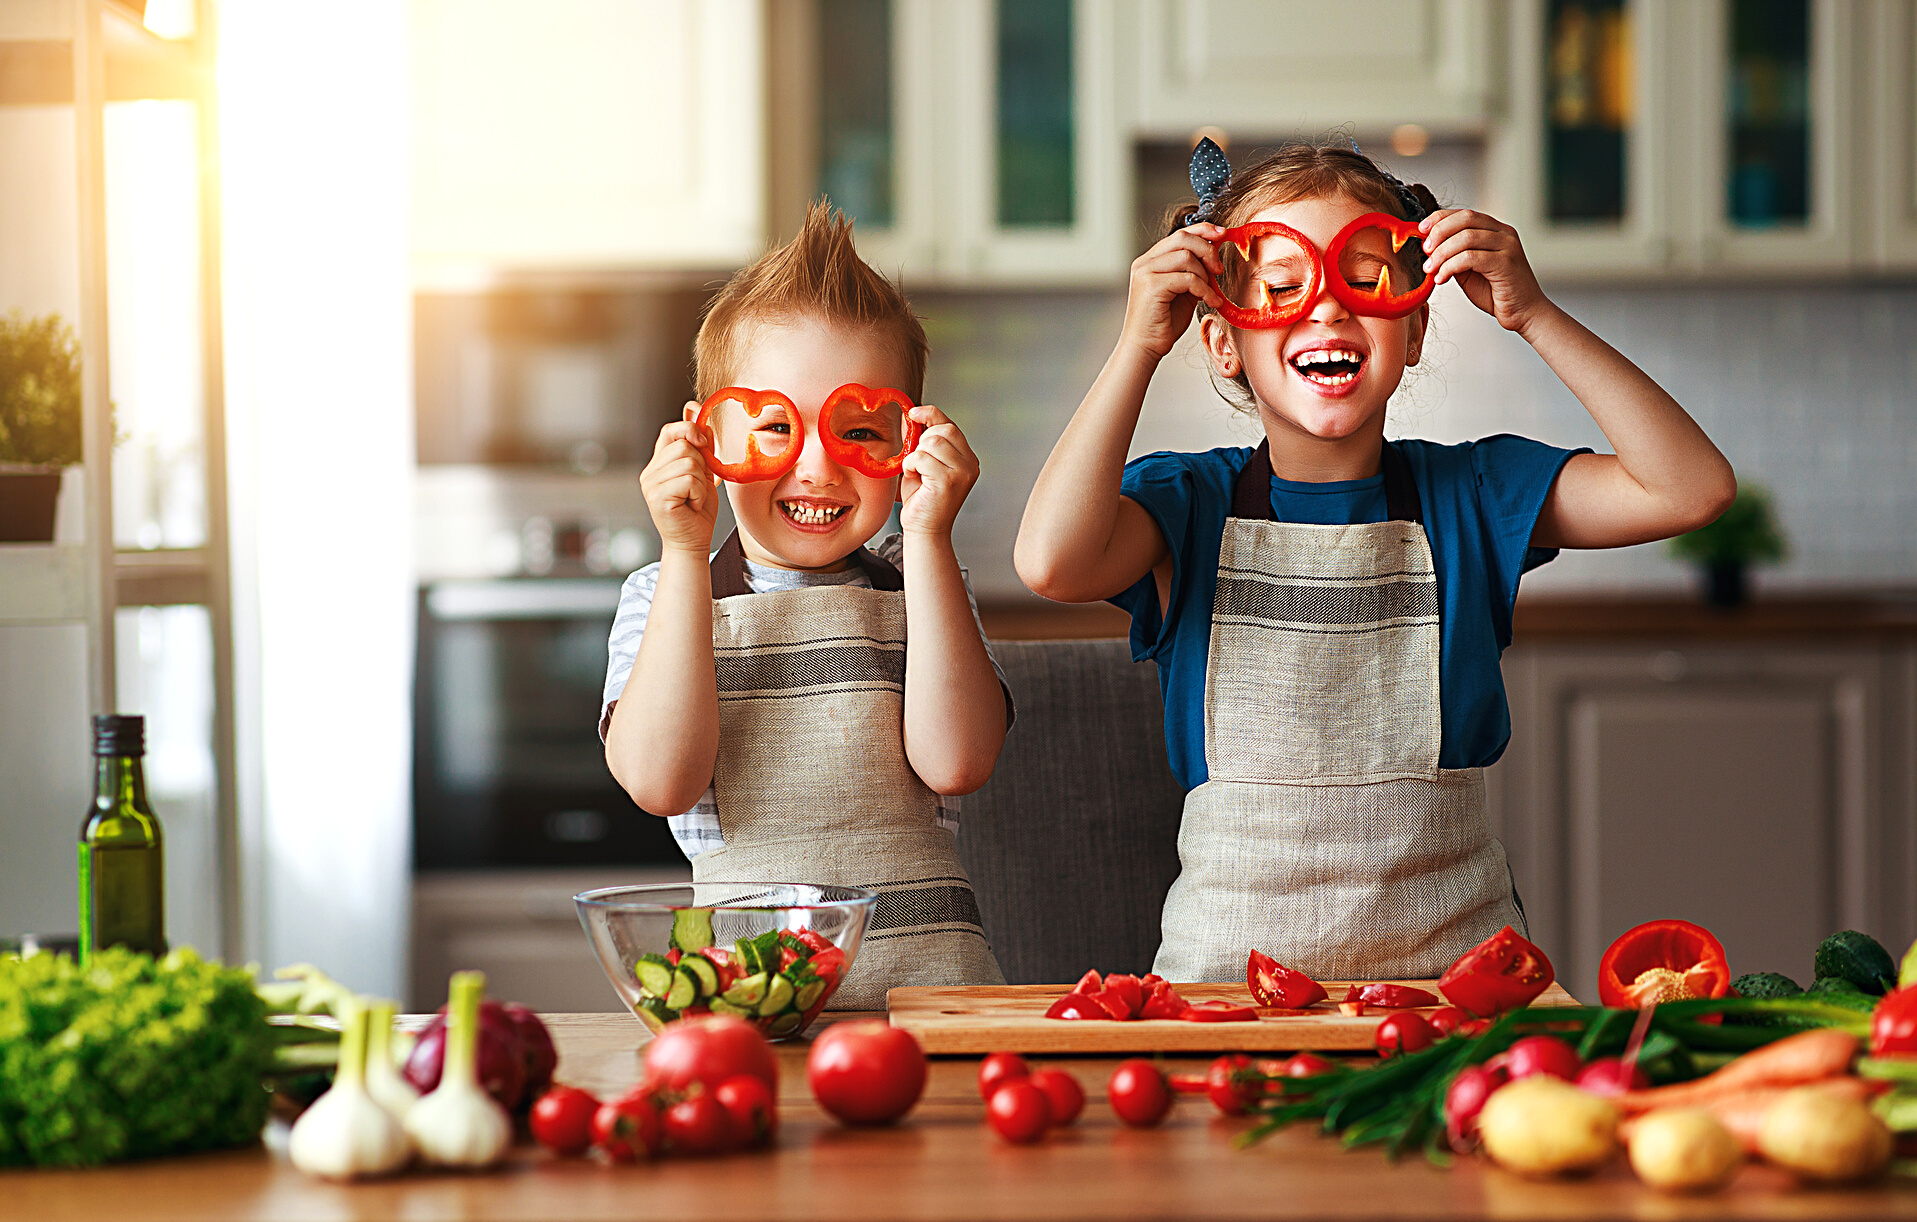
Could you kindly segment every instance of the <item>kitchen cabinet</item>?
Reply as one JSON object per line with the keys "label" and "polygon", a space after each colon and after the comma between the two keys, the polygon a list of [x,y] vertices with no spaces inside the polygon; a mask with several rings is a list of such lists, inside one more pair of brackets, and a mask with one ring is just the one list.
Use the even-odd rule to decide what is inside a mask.
{"label": "kitchen cabinet", "polygon": [[1478,133],[1490,115],[1495,96],[1495,7],[1487,0],[1352,0],[1334,6],[1310,0],[1140,0],[1136,8],[1137,116],[1141,132],[1161,139],[1183,139],[1200,126],[1214,126],[1249,135],[1310,134],[1350,124],[1363,133],[1415,122],[1439,133]]}
{"label": "kitchen cabinet", "polygon": [[1131,172],[1118,106],[1118,9],[1104,0],[787,0],[770,9],[772,128],[768,147],[774,230],[782,236],[795,232],[807,201],[822,195],[855,219],[861,255],[916,287],[1109,284],[1121,281],[1130,261]]}
{"label": "kitchen cabinet", "polygon": [[418,278],[425,283],[469,284],[474,270],[718,269],[739,265],[758,255],[764,238],[764,14],[758,0],[551,0],[533,7],[511,0],[412,0],[414,107],[413,251]]}
{"label": "kitchen cabinet", "polygon": [[1885,271],[1917,270],[1917,4],[1910,0],[1874,0],[1868,7],[1864,34],[1868,60],[1863,93],[1867,117],[1865,163],[1871,167],[1870,192],[1866,202],[1868,253],[1873,265]]}
{"label": "kitchen cabinet", "polygon": [[1911,645],[1805,639],[1726,643],[1684,639],[1518,644],[1504,655],[1514,732],[1504,759],[1488,772],[1488,804],[1510,856],[1535,937],[1552,952],[1567,987],[1579,997],[1591,993],[1601,952],[1620,932],[1647,919],[1683,916],[1714,930],[1730,952],[1734,971],[1780,970],[1806,984],[1812,951],[1823,936],[1843,927],[1869,930],[1900,949],[1917,930],[1913,837],[1911,687],[1917,652]]}

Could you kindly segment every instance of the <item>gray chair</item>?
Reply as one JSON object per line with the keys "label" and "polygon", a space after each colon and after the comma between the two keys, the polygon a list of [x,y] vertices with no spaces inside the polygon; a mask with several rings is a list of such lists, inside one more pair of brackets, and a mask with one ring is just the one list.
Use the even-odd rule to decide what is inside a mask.
{"label": "gray chair", "polygon": [[958,850],[976,889],[984,926],[1009,983],[1069,983],[1088,970],[1148,972],[1160,941],[1160,914],[1166,892],[1178,873],[1177,834],[1184,795],[1168,768],[1162,729],[1162,705],[1156,665],[1133,663],[1125,640],[993,642],[1017,705],[1017,717],[990,781],[964,800]]}

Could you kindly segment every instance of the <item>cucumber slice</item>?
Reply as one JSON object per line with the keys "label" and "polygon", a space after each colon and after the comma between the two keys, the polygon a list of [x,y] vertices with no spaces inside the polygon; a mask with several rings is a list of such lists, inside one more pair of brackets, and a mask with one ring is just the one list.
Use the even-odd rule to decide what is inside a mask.
{"label": "cucumber slice", "polygon": [[710,1010],[712,1014],[730,1016],[745,1019],[753,1019],[757,1017],[756,1010],[751,1007],[733,1004],[722,997],[714,997],[710,1003]]}
{"label": "cucumber slice", "polygon": [[713,945],[715,941],[712,930],[712,915],[709,909],[688,908],[675,910],[670,943],[674,947],[688,953],[697,951]]}
{"label": "cucumber slice", "polygon": [[795,991],[794,1008],[803,1012],[809,1012],[827,988],[825,982],[816,978],[799,986]]}
{"label": "cucumber slice", "polygon": [[767,995],[771,978],[768,973],[760,972],[741,979],[733,984],[723,995],[723,1000],[733,1005],[750,1008],[756,1012],[757,1007]]}
{"label": "cucumber slice", "polygon": [[655,1033],[661,1031],[666,1025],[679,1017],[675,1011],[666,1006],[660,998],[642,998],[635,1010],[636,1014],[647,1027]]}
{"label": "cucumber slice", "polygon": [[760,970],[774,972],[779,970],[781,957],[779,953],[779,930],[768,930],[750,940],[754,947]]}
{"label": "cucumber slice", "polygon": [[642,957],[635,965],[635,976],[643,992],[655,998],[664,998],[669,990],[674,969],[662,955],[649,954]]}
{"label": "cucumber slice", "polygon": [[664,999],[667,1006],[682,1010],[697,1001],[699,994],[697,979],[683,964],[674,970],[670,988]]}
{"label": "cucumber slice", "polygon": [[734,958],[742,973],[750,975],[766,970],[758,957],[756,945],[751,938],[737,940],[735,944]]}
{"label": "cucumber slice", "polygon": [[782,1038],[797,1031],[804,1021],[802,1013],[787,1013],[779,1017],[770,1023],[766,1033],[773,1038]]}
{"label": "cucumber slice", "polygon": [[719,993],[719,977],[716,968],[704,956],[695,954],[684,957],[679,966],[680,970],[689,970],[698,983],[700,997],[709,998]]}
{"label": "cucumber slice", "polygon": [[759,1005],[758,1012],[761,1017],[770,1017],[778,1014],[789,1007],[795,995],[795,991],[790,981],[783,975],[771,977],[766,995]]}

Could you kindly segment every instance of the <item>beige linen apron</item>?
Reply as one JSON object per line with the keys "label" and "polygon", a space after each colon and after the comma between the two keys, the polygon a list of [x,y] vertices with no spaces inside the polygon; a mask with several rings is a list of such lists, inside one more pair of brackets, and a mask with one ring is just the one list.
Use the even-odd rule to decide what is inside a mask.
{"label": "beige linen apron", "polygon": [[887,989],[904,985],[1002,984],[1005,980],[985,938],[975,894],[956,853],[955,836],[937,824],[937,797],[911,769],[902,738],[906,632],[903,584],[898,570],[862,547],[854,556],[875,588],[833,586],[750,594],[736,531],[712,560],[713,636],[721,731],[713,786],[724,846],[692,858],[695,882],[800,882],[873,888],[879,897],[851,973],[829,1004],[832,1009],[885,1009]]}
{"label": "beige linen apron", "polygon": [[1242,980],[1251,948],[1321,980],[1435,977],[1463,952],[1509,923],[1523,931],[1502,847],[1490,834],[1483,808],[1483,769],[1440,769],[1440,606],[1435,570],[1411,473],[1392,445],[1382,452],[1389,522],[1343,526],[1282,524],[1272,519],[1268,445],[1261,443],[1235,485],[1232,516],[1225,522],[1211,626],[1204,707],[1208,780],[1188,794],[1178,839],[1182,869],[1165,902],[1156,972],[1177,982]]}

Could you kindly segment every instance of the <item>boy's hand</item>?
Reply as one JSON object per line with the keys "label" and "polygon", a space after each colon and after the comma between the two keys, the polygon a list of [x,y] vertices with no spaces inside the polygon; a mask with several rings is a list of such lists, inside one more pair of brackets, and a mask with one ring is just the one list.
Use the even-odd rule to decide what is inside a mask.
{"label": "boy's hand", "polygon": [[1435,212],[1420,223],[1420,232],[1427,257],[1423,265],[1426,274],[1435,274],[1437,285],[1455,279],[1470,301],[1509,330],[1523,333],[1549,305],[1521,247],[1516,229],[1480,212],[1467,209],[1446,209]]}
{"label": "boy's hand", "polygon": [[977,480],[980,470],[978,461],[957,425],[935,407],[921,404],[911,409],[910,418],[925,427],[914,450],[904,460],[900,487],[902,532],[909,534],[948,536],[962,503]]}
{"label": "boy's hand", "polygon": [[1162,360],[1188,328],[1197,305],[1201,300],[1215,309],[1223,304],[1223,296],[1212,286],[1211,277],[1222,272],[1222,259],[1213,244],[1225,229],[1208,222],[1199,222],[1168,235],[1131,264],[1129,295],[1121,342],[1132,344]]}
{"label": "boy's hand", "polygon": [[[655,529],[660,534],[662,549],[698,552],[702,557],[709,553],[717,515],[720,494],[702,448],[711,444],[709,431],[686,419],[666,425],[659,434],[654,455],[641,474],[642,491]],[[687,405],[696,411],[697,404]]]}

